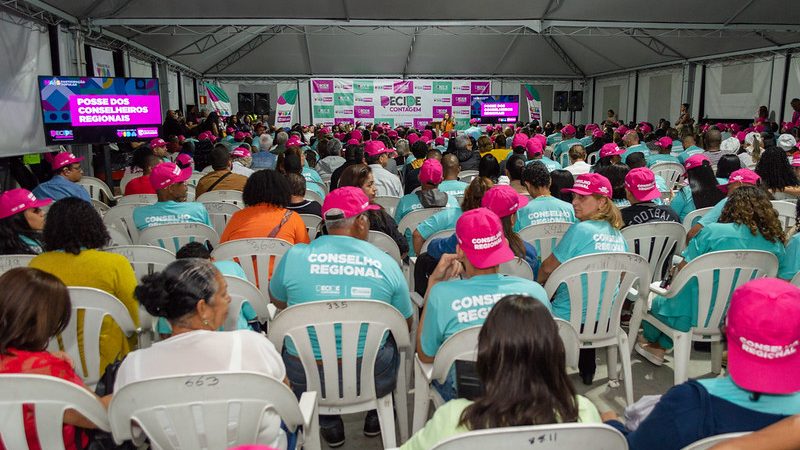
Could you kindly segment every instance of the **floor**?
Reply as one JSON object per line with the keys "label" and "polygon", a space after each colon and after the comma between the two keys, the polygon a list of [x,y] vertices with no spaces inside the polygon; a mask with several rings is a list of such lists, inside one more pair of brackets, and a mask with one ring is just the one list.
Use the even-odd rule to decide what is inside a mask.
{"label": "floor", "polygon": [[[613,410],[621,416],[625,407],[624,385],[614,388],[608,386],[606,359],[606,351],[598,351],[598,365],[594,383],[590,386],[584,386],[576,372],[570,376],[578,393],[587,397],[595,404],[600,412]],[[671,359],[668,355],[668,361],[663,367],[657,367],[640,357],[635,352],[632,356],[632,368],[634,383],[634,401],[645,395],[656,395],[665,393],[673,384],[673,373]],[[364,413],[343,416],[347,440],[341,449],[356,449],[360,450],[383,449],[381,437],[367,438],[362,434]],[[693,351],[690,362],[688,372],[690,378],[705,378],[715,376],[711,372],[710,353]],[[413,396],[409,405],[409,414],[413,414]],[[323,441],[322,448],[329,448]]]}

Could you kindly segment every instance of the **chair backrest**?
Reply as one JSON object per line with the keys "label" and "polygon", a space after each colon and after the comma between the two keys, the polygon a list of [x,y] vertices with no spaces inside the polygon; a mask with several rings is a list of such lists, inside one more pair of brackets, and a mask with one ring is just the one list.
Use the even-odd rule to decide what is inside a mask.
{"label": "chair backrest", "polygon": [[196,199],[196,187],[191,185],[187,185],[187,197],[186,201],[189,202],[194,202]]}
{"label": "chair backrest", "polygon": [[533,271],[529,264],[523,259],[516,257],[512,260],[504,263],[499,266],[499,273],[518,277],[533,281],[535,281]]}
{"label": "chair backrest", "polygon": [[135,204],[140,205],[153,204],[157,202],[157,194],[135,194],[133,195],[128,195],[121,197],[117,200],[117,206],[127,204]]}
{"label": "chair backrest", "polygon": [[[75,363],[75,370],[87,385],[93,387],[100,378],[100,331],[104,317],[110,316],[126,336],[130,337],[136,330],[132,319],[124,304],[114,296],[102,290],[86,287],[68,287],[70,296],[72,312],[68,325],[60,335],[64,348],[61,348],[56,338],[51,339],[47,349],[54,350],[64,350]],[[84,359],[80,357],[78,334],[78,311],[83,311],[83,340],[82,344]],[[81,361],[85,364],[86,372],[83,371]]]}
{"label": "chair backrest", "polygon": [[228,202],[203,202],[202,204],[207,210],[214,229],[221,236],[226,226],[232,215],[243,208],[243,206]]}
{"label": "chair backrest", "polygon": [[781,201],[775,200],[771,202],[774,209],[778,212],[779,218],[784,230],[785,231],[796,225],[796,204],[788,201]]}
{"label": "chair backrest", "polygon": [[560,155],[559,159],[559,163],[560,163],[562,167],[566,167],[570,165],[569,153],[566,151]]}
{"label": "chair backrest", "polygon": [[578,368],[580,347],[580,340],[578,332],[568,321],[554,317],[558,330],[559,336],[562,340],[565,350],[565,359],[567,367]]}
{"label": "chair backrest", "polygon": [[109,247],[119,246],[126,245],[132,245],[132,242],[129,236],[125,233],[113,227],[106,227],[108,233],[110,238]]}
{"label": "chair backrest", "polygon": [[137,207],[144,206],[144,204],[130,203],[116,205],[104,214],[103,221],[109,229],[113,228],[126,236],[130,242],[137,242],[139,237],[139,232],[133,220],[133,212]]}
{"label": "chair backrest", "polygon": [[420,254],[426,252],[429,245],[433,240],[443,238],[448,238],[454,234],[455,230],[451,228],[452,229],[447,229],[438,231],[428,237],[424,242],[421,248]]}
{"label": "chair backrest", "polygon": [[394,217],[396,210],[398,204],[400,199],[399,197],[389,196],[376,196],[373,200],[374,203],[379,205],[383,207],[386,212],[391,216]]}
{"label": "chair backrest", "polygon": [[130,263],[135,273],[138,280],[140,280],[145,276],[163,270],[167,265],[175,260],[175,253],[161,247],[146,245],[121,245],[114,247],[106,248],[105,251],[121,255],[125,257]]}
{"label": "chair backrest", "polygon": [[481,325],[478,325],[461,330],[452,335],[445,341],[437,351],[434,359],[431,379],[435,379],[441,383],[445,382],[451,368],[456,360],[473,361],[477,360],[478,341]]}
{"label": "chair backrest", "polygon": [[0,275],[13,268],[20,267],[27,267],[31,260],[37,255],[20,254],[18,255],[14,254],[9,255],[0,255]]}
{"label": "chair backrest", "polygon": [[199,180],[204,176],[205,176],[205,173],[193,173],[187,181],[187,185],[195,187],[197,186]]}
{"label": "chair backrest", "polygon": [[565,423],[567,424],[558,424],[487,429],[460,434],[439,443],[431,450],[482,450],[490,448],[494,450],[514,450],[528,448],[551,450],[574,449],[590,448],[594,450],[628,450],[628,445],[626,439],[619,431],[607,425],[599,424]]}
{"label": "chair backrest", "polygon": [[660,175],[665,181],[667,190],[672,191],[682,175],[685,173],[685,169],[683,165],[679,163],[665,161],[655,163],[651,168],[655,175]]}
{"label": "chair backrest", "polygon": [[224,275],[227,285],[227,291],[231,298],[228,315],[223,327],[227,331],[233,330],[237,329],[237,322],[242,305],[246,301],[252,306],[257,315],[259,322],[265,322],[270,319],[269,306],[270,302],[269,297],[264,295],[252,282],[234,276]]}
{"label": "chair backrest", "polygon": [[368,242],[374,245],[382,251],[386,253],[396,261],[401,268],[403,263],[399,248],[396,242],[388,235],[380,231],[370,230],[368,236]]}
{"label": "chair backrest", "polygon": [[596,164],[596,163],[599,158],[599,151],[596,151],[588,155],[587,162],[588,164],[592,165]]}
{"label": "chair backrest", "polygon": [[682,450],[707,450],[711,448],[715,445],[728,440],[743,436],[749,434],[749,432],[735,432],[733,433],[729,433],[712,436],[695,442],[683,448]]}
{"label": "chair backrest", "polygon": [[101,201],[93,199],[91,199],[92,201],[92,205],[95,209],[100,215],[101,217],[111,208],[107,204]]}
{"label": "chair backrest", "polygon": [[248,280],[256,286],[269,299],[269,279],[273,269],[292,245],[288,242],[280,239],[270,238],[261,238],[257,239],[240,239],[226,242],[220,245],[212,251],[212,256],[219,260],[233,260],[243,268]]}
{"label": "chair backrest", "polygon": [[693,279],[697,280],[698,289],[697,308],[697,324],[693,329],[695,336],[712,336],[721,334],[720,326],[725,316],[730,298],[734,290],[749,281],[758,278],[775,276],[778,269],[778,258],[773,254],[765,251],[749,250],[728,250],[708,253],[695,258],[676,274],[669,291],[678,292]]}
{"label": "chair backrest", "polygon": [[166,249],[175,252],[188,243],[193,242],[200,242],[210,248],[216,247],[219,243],[219,236],[214,229],[204,224],[196,223],[177,223],[151,226],[141,231],[137,243],[139,245],[149,245],[158,246]]}
{"label": "chair backrest", "polygon": [[424,208],[422,209],[414,210],[405,215],[398,224],[398,229],[402,235],[407,230],[414,230],[423,221],[429,217],[444,209],[445,208]]}
{"label": "chair backrest", "polygon": [[313,240],[316,236],[319,230],[319,227],[322,221],[322,218],[316,215],[312,214],[300,214],[300,218],[301,217],[307,229],[309,239]]}
{"label": "chair backrest", "polygon": [[256,442],[264,415],[267,411],[274,411],[292,431],[304,423],[296,397],[290,389],[279,380],[262,374],[249,372],[233,373],[210,373],[199,375],[180,375],[157,378],[130,383],[115,392],[109,408],[109,420],[112,433],[116,442],[135,439],[132,427],[137,425],[157,448],[184,449],[224,449],[243,444],[252,444]]}
{"label": "chair backrest", "polygon": [[698,221],[714,207],[707,207],[705,208],[697,209],[693,211],[686,215],[683,221],[683,225],[687,232],[692,228],[697,221]]}
{"label": "chair backrest", "polygon": [[310,201],[314,201],[322,205],[324,201],[322,197],[317,192],[307,189],[304,196],[304,199]]}
{"label": "chair backrest", "polygon": [[546,260],[552,253],[553,248],[558,244],[572,223],[568,222],[551,222],[547,223],[534,224],[526,227],[518,232],[523,241],[530,243],[536,248],[540,262]]}
{"label": "chair backrest", "polygon": [[[570,300],[570,323],[575,330],[580,330],[579,335],[582,340],[616,338],[620,325],[620,315],[622,306],[630,288],[635,285],[641,299],[646,299],[650,282],[649,264],[643,257],[632,253],[597,253],[573,258],[563,263],[552,272],[544,286],[548,296],[552,298],[558,288],[562,284],[566,285]],[[585,296],[583,290],[583,281],[588,289]],[[584,321],[582,319],[584,307],[586,312]]]}
{"label": "chair backrest", "polygon": [[226,202],[244,206],[243,196],[241,191],[231,190],[214,190],[209,192],[205,192],[195,200],[202,203],[209,202]]}
{"label": "chair backrest", "polygon": [[213,167],[211,165],[207,165],[209,166],[204,167],[201,171],[202,174],[206,174],[214,171]]}
{"label": "chair backrest", "polygon": [[6,449],[28,449],[24,423],[23,405],[32,405],[36,408],[34,416],[40,448],[61,450],[65,449],[62,428],[64,414],[67,409],[75,410],[103,430],[109,431],[110,427],[105,409],[93,394],[83,387],[62,379],[44,375],[22,374],[1,374],[0,379],[0,435]]}
{"label": "chair backrest", "polygon": [[[269,338],[280,353],[286,336],[291,339],[305,368],[308,390],[320,393],[319,406],[346,406],[376,399],[374,380],[374,364],[383,336],[387,331],[392,333],[399,352],[410,351],[410,336],[406,320],[396,309],[387,303],[371,300],[344,300],[311,302],[292,306],[284,310],[271,322]],[[322,360],[317,362],[312,347],[308,329],[315,331]],[[357,352],[362,325],[366,325],[366,334],[363,346],[363,355],[360,359]],[[335,328],[340,327],[341,343],[341,358],[338,358]],[[318,363],[322,365],[325,380],[323,389],[317,367]],[[357,391],[356,379],[360,379],[360,392]],[[340,373],[343,384],[339,385]]]}
{"label": "chair backrest", "polygon": [[469,184],[475,178],[480,174],[477,170],[461,170],[463,171],[459,172],[458,177],[459,181],[461,181]]}
{"label": "chair backrest", "polygon": [[111,190],[105,182],[97,178],[83,175],[77,183],[83,187],[89,194],[92,199],[107,203],[114,199],[114,197]]}
{"label": "chair backrest", "polygon": [[651,276],[651,282],[663,279],[666,271],[671,263],[671,259],[674,254],[679,254],[684,245],[687,230],[678,222],[651,222],[625,227],[621,231],[630,252],[643,256],[649,263]]}

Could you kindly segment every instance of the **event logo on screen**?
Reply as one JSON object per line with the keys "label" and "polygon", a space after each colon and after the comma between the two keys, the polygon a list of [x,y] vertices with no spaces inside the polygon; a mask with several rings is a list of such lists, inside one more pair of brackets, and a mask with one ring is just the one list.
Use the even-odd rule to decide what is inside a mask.
{"label": "event logo on screen", "polygon": [[519,107],[518,103],[481,103],[481,116],[490,117],[517,117],[519,112]]}
{"label": "event logo on screen", "polygon": [[67,129],[62,130],[50,130],[50,136],[55,140],[72,140],[74,135],[73,130]]}
{"label": "event logo on screen", "polygon": [[354,118],[374,118],[374,108],[371,106],[355,106]]}
{"label": "event logo on screen", "polygon": [[160,100],[158,96],[140,95],[73,95],[68,98],[72,125],[77,126],[108,125],[142,125],[160,123]]}
{"label": "event logo on screen", "polygon": [[449,106],[434,106],[432,110],[433,114],[432,114],[434,118],[443,118],[445,114],[447,114],[452,116],[452,108]]}

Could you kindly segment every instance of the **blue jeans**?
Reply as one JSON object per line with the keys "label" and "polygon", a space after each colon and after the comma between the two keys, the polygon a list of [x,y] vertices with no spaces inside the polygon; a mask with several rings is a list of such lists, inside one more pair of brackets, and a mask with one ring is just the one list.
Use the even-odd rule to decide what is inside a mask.
{"label": "blue jeans", "polygon": [[453,365],[448,373],[448,375],[443,383],[439,383],[438,380],[433,380],[431,384],[433,387],[445,402],[455,399],[458,395],[456,386],[455,365]]}
{"label": "blue jeans", "polygon": [[[378,351],[375,362],[374,379],[377,397],[380,398],[393,392],[396,386],[398,370],[400,366],[400,355],[393,338],[390,334],[383,348]],[[301,360],[295,356],[288,354],[284,348],[282,356],[284,361],[292,389],[298,399],[307,389],[305,373]],[[330,428],[340,423],[340,415],[320,415],[320,428]],[[324,380],[323,365],[318,365],[320,380],[324,390]],[[357,362],[357,374],[360,374],[361,358]],[[360,378],[356,378],[356,388],[360,390]],[[340,371],[339,387],[340,391],[343,387]],[[345,380],[351,383],[352,380]]]}

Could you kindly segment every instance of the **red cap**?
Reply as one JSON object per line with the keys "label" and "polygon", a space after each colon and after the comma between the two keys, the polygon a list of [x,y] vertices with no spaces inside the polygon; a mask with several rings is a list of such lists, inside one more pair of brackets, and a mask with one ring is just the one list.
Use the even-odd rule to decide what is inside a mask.
{"label": "red cap", "polygon": [[605,177],[596,173],[586,173],[578,176],[574,183],[573,187],[562,189],[562,192],[571,192],[580,195],[588,195],[595,194],[604,196],[610,199],[612,198],[612,187],[610,181]]}
{"label": "red cap", "polygon": [[380,209],[379,205],[370,204],[369,199],[363,191],[359,188],[350,186],[346,186],[331,191],[325,198],[322,207],[322,212],[324,220],[335,220],[354,217],[366,211]]}

